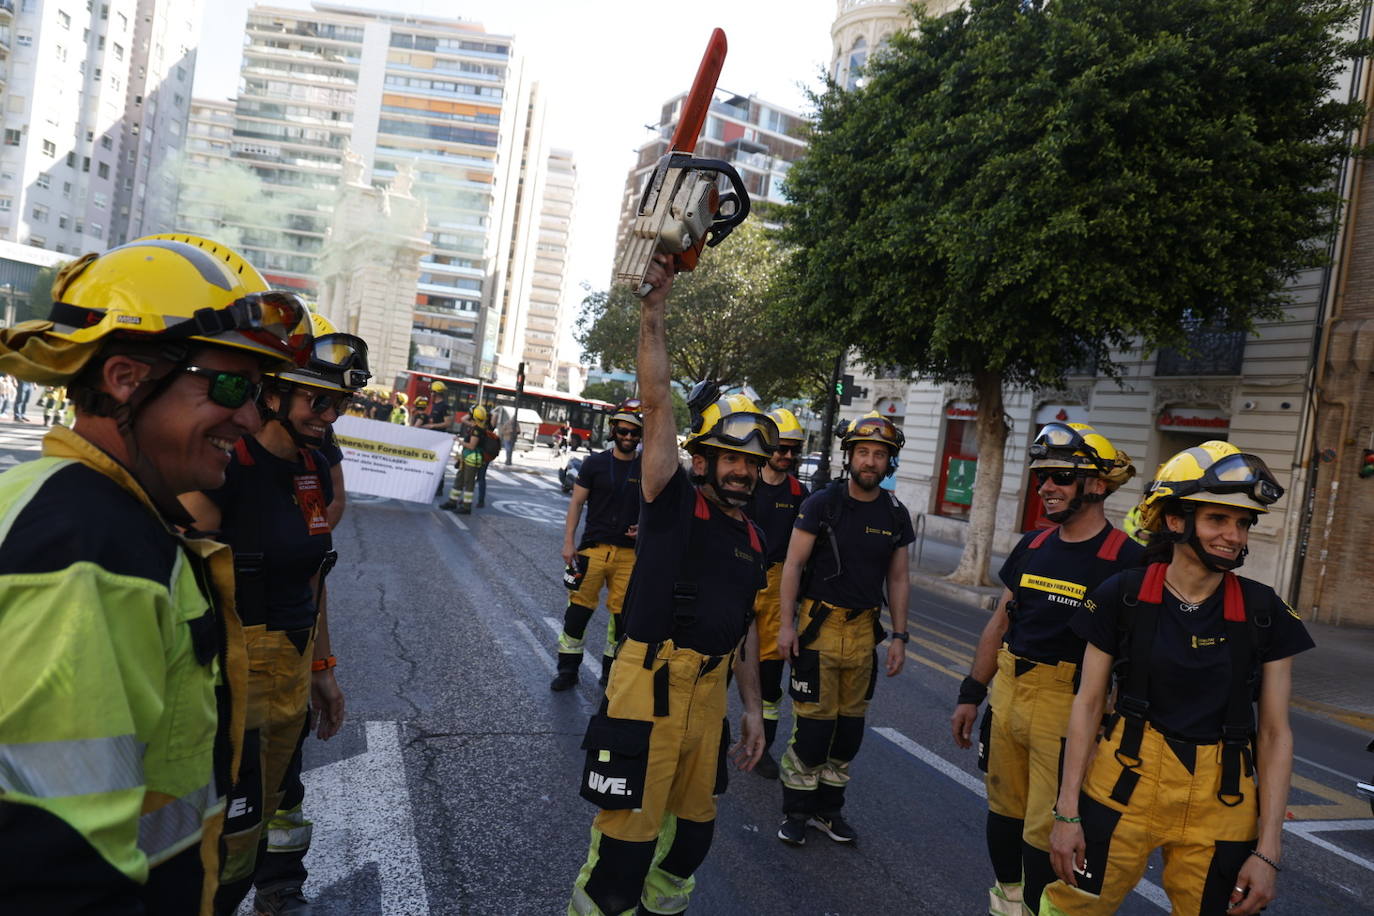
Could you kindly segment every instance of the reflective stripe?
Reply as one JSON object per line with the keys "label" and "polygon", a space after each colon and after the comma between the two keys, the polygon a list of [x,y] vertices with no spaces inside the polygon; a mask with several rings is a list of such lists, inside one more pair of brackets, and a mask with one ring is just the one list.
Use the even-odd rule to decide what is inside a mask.
{"label": "reflective stripe", "polygon": [[583,653],[585,645],[585,638],[574,638],[570,636],[565,632],[561,632],[559,637],[558,644],[559,651],[563,653]]}
{"label": "reflective stripe", "polygon": [[279,810],[267,821],[268,845],[268,852],[285,852],[302,851],[309,848],[313,829],[312,821],[305,819],[300,805],[288,810]]}
{"label": "reflective stripe", "polygon": [[139,818],[138,847],[148,857],[150,864],[155,864],[184,847],[186,841],[197,836],[201,830],[206,812],[217,800],[214,786],[212,782],[156,810],[145,813]]}
{"label": "reflective stripe", "polygon": [[131,734],[113,737],[0,745],[0,790],[42,798],[58,798],[141,788],[143,784],[142,760],[146,747]]}

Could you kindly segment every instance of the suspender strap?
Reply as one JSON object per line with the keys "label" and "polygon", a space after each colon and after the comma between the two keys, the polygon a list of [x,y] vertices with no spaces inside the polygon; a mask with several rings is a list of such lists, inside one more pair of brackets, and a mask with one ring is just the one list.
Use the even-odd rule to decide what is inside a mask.
{"label": "suspender strap", "polygon": [[804,647],[810,644],[818,635],[821,628],[830,615],[832,608],[828,605],[817,601],[811,608],[811,619],[798,638],[799,647]]}
{"label": "suspender strap", "polygon": [[647,644],[642,664],[644,669],[649,670],[653,668],[654,662],[662,644],[658,642]]}
{"label": "suspender strap", "polygon": [[1258,652],[1257,640],[1253,624],[1247,617],[1244,600],[1239,581],[1233,573],[1227,572],[1224,578],[1223,604],[1227,643],[1230,648],[1231,676],[1229,694],[1223,725],[1221,783],[1216,797],[1222,804],[1231,807],[1239,805],[1245,797],[1241,787],[1241,776],[1253,777],[1254,763],[1251,742],[1254,729],[1252,706],[1252,673]]}
{"label": "suspender strap", "polygon": [[1148,711],[1150,655],[1157,630],[1166,564],[1156,563],[1147,569],[1136,597],[1123,596],[1123,602],[1131,611],[1129,637],[1124,653],[1127,663],[1126,674],[1115,707],[1123,722],[1122,738],[1114,756],[1123,769],[1111,794],[1112,799],[1126,805],[1139,779],[1140,753]]}
{"label": "suspender strap", "polygon": [[669,715],[670,706],[669,702],[670,686],[670,665],[666,662],[653,673],[653,692],[654,704],[653,715],[657,718],[665,717]]}

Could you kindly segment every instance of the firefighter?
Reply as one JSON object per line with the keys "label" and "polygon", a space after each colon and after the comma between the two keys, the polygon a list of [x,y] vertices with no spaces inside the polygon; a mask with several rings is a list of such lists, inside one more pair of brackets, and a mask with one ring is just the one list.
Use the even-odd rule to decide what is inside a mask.
{"label": "firefighter", "polygon": [[[447,394],[447,385],[441,381],[434,381],[430,386],[431,397],[425,406],[425,410],[416,424],[422,428],[447,430],[451,422],[451,410]],[[421,406],[418,402],[426,399],[417,399],[417,409]]]}
{"label": "firefighter", "polygon": [[991,684],[992,696],[979,733],[979,765],[986,773],[988,807],[985,837],[996,881],[988,893],[991,916],[1020,916],[1023,907],[1035,913],[1044,886],[1055,879],[1049,857],[1050,809],[1058,792],[1059,761],[1085,643],[1069,626],[1085,594],[1114,573],[1140,565],[1142,548],[1107,521],[1103,501],[1135,474],[1129,457],[1088,424],[1051,422],[1038,433],[1029,450],[1031,472],[1052,528],[1025,533],[1004,563],[998,576],[1005,586],[998,607],[982,631],[970,674],[962,683],[950,725],[959,747],[969,748],[977,711]]}
{"label": "firefighter", "polygon": [[[1233,574],[1245,559],[1250,529],[1284,493],[1262,460],[1222,441],[1210,441],[1178,453],[1161,467],[1142,500],[1141,526],[1150,532],[1145,568],[1116,574],[1091,592],[1071,624],[1087,642],[1080,689],[1074,701],[1051,842],[1056,881],[1042,895],[1041,914],[1114,913],[1144,873],[1152,850],[1163,849],[1162,883],[1175,913],[1252,915],[1273,901],[1281,857],[1281,841],[1292,767],[1293,741],[1288,714],[1293,656],[1314,646],[1300,619],[1270,587]],[[1099,726],[1114,669],[1117,693],[1114,711],[1100,739]]]}
{"label": "firefighter", "polygon": [[754,604],[760,644],[760,687],[763,704],[765,750],[753,772],[770,780],[778,777],[778,765],[769,752],[778,728],[784,663],[777,641],[780,618],[780,591],[783,567],[791,531],[802,503],[810,491],[792,472],[806,434],[790,409],[780,408],[768,413],[779,427],[779,444],[764,467],[749,510],[749,517],[762,527],[769,550],[767,587],[759,592]]}
{"label": "firefighter", "polygon": [[0,695],[0,881],[6,913],[207,913],[217,885],[224,788],[237,769],[244,724],[246,665],[229,548],[204,538],[174,533],[192,522],[175,499],[178,493],[221,485],[235,440],[262,425],[254,401],[263,368],[302,359],[309,337],[304,308],[296,297],[271,291],[259,273],[235,252],[207,239],[171,234],[148,237],[67,263],[56,276],[50,320],[26,322],[0,332],[0,371],[43,384],[66,384],[77,406],[74,428],[52,428],[43,441],[44,456],[0,474]]}
{"label": "firefighter", "polygon": [[[457,463],[457,472],[447,500],[438,507],[444,510],[456,510],[458,514],[471,514],[480,471],[484,465],[483,440],[489,421],[489,413],[486,407],[479,405],[472,408],[466,421],[460,425],[458,435],[461,451]],[[484,497],[479,503],[479,507],[484,505]]]}
{"label": "firefighter", "polygon": [[407,409],[407,397],[405,393],[398,391],[393,394],[393,404],[389,416],[389,422],[400,425],[409,425],[409,413]]}
{"label": "firefighter", "polygon": [[[270,375],[259,403],[265,422],[258,432],[237,441],[223,487],[181,497],[201,531],[214,531],[234,549],[236,604],[243,622],[250,669],[244,763],[230,795],[224,834],[225,855],[215,907],[219,914],[233,914],[251,886],[256,885],[255,909],[266,916],[305,912],[303,855],[311,830],[301,811],[298,764],[300,745],[309,726],[308,706],[319,720],[317,735],[325,740],[338,732],[344,716],[344,697],[335,679],[323,585],[334,558],[327,507],[333,498],[329,461],[321,450],[329,427],[368,380],[367,347],[357,336],[338,333],[318,314],[311,318],[316,332],[308,362]],[[269,855],[268,815],[276,815],[277,855]],[[289,787],[294,797],[282,801]]]}
{"label": "firefighter", "polygon": [[733,668],[744,708],[741,742],[730,751],[743,770],[752,767],[762,752],[762,723],[758,685],[757,631],[750,623],[754,593],[765,584],[766,556],[759,530],[743,515],[761,468],[777,443],[777,426],[742,395],[700,403],[686,447],[691,455],[690,474],[679,465],[664,330],[664,304],[672,284],[672,261],[657,254],[645,278],[652,288],[642,301],[637,373],[643,402],[644,438],[637,560],[624,606],[624,635],[599,713],[591,718],[582,747],[588,748],[581,795],[601,808],[594,821],[588,858],[575,881],[569,914],[622,914],[636,911],[674,915],[686,911],[697,870],[710,848],[718,797],[725,787],[727,673]]}
{"label": "firefighter", "polygon": [[[584,650],[586,628],[605,587],[608,614],[607,641],[602,663],[601,684],[606,684],[620,632],[620,614],[635,559],[635,540],[638,522],[641,464],[638,449],[643,433],[640,399],[633,398],[622,401],[612,412],[610,423],[613,447],[589,456],[581,465],[566,514],[562,559],[567,567],[566,582],[572,590],[558,642],[558,671],[550,686],[555,692],[575,687]],[[581,541],[574,540],[584,505],[587,517]]]}
{"label": "firefighter", "polygon": [[909,514],[895,495],[880,488],[881,479],[892,474],[905,437],[886,417],[861,417],[848,427],[841,441],[846,476],[810,496],[803,504],[793,528],[782,575],[778,643],[780,653],[791,661],[790,692],[795,720],[791,741],[781,763],[784,818],[777,835],[785,844],[804,845],[807,826],[814,826],[839,843],[853,843],[857,835],[841,814],[852,762],[862,741],[866,711],[875,687],[878,670],[877,643],[886,637],[880,619],[885,587],[894,631],[886,654],[885,673],[892,678],[904,666],[908,597],[907,546],[915,539]]}

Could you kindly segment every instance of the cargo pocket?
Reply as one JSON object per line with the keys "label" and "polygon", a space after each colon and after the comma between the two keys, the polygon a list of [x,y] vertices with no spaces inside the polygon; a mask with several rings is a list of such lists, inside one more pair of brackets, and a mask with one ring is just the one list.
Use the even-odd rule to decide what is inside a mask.
{"label": "cargo pocket", "polygon": [[718,754],[718,763],[715,783],[712,792],[713,796],[720,796],[726,792],[728,785],[728,767],[727,762],[728,750],[732,742],[731,732],[728,718],[723,718],[721,741]]}
{"label": "cargo pocket", "polygon": [[801,649],[799,655],[792,660],[789,684],[789,693],[793,700],[801,702],[820,703],[820,650]]}
{"label": "cargo pocket", "polygon": [[591,717],[581,746],[587,753],[580,795],[604,810],[622,810],[642,807],[649,758],[649,746],[653,722],[615,718],[599,714]]}
{"label": "cargo pocket", "polygon": [[993,708],[989,705],[985,710],[979,729],[979,740],[977,764],[979,769],[983,772],[988,773],[989,751],[992,726]]}

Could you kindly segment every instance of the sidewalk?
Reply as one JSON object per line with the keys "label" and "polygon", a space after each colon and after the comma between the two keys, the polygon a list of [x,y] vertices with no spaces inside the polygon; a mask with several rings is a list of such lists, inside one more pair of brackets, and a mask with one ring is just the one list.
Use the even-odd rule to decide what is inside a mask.
{"label": "sidewalk", "polygon": [[[1296,657],[1293,666],[1292,704],[1303,710],[1374,734],[1374,629],[1345,627],[1306,622],[1306,626],[1316,644],[1315,648]],[[945,577],[956,568],[963,546],[927,537],[916,555],[917,545],[913,545],[911,576],[912,586],[990,612],[1001,594],[1001,587],[971,587],[949,583]],[[990,565],[990,577],[994,577],[1004,560],[1003,556],[995,555]]]}

